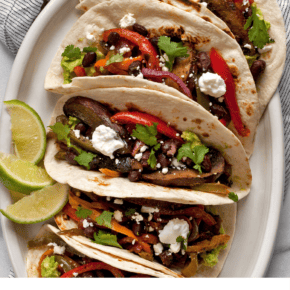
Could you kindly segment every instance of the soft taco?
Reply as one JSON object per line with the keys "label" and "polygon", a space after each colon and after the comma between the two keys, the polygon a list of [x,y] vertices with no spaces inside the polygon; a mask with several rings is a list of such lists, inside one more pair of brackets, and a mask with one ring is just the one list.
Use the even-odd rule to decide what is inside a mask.
{"label": "soft taco", "polygon": [[95,278],[114,277],[118,278],[141,277],[165,277],[169,278],[172,276],[121,258],[117,258],[106,251],[99,250],[85,246],[74,239],[72,235],[65,232],[61,232],[56,228],[50,225],[44,225],[36,237],[32,240],[28,242],[28,252],[26,265],[27,269],[27,274],[29,278],[81,278]]}
{"label": "soft taco", "polygon": [[[261,116],[278,86],[284,67],[286,56],[286,38],[284,24],[282,15],[276,0],[229,0],[225,1],[221,0],[157,0],[157,1],[172,5],[191,14],[196,15],[213,24],[237,40],[248,62],[257,87],[260,105]],[[80,0],[80,4],[75,7],[86,12],[94,6],[108,0]]]}
{"label": "soft taco", "polygon": [[84,91],[62,97],[56,105],[50,123],[50,130],[44,165],[49,175],[59,183],[67,183],[72,187],[81,190],[95,193],[101,196],[109,196],[119,198],[126,196],[131,197],[150,198],[187,204],[198,204],[209,205],[233,203],[235,199],[241,199],[249,193],[252,179],[249,163],[242,145],[235,135],[224,126],[213,116],[196,103],[184,100],[159,92],[148,90],[128,88],[108,88]]}
{"label": "soft taco", "polygon": [[55,220],[60,230],[74,235],[73,239],[86,246],[101,251],[108,252],[112,255],[121,258],[174,277],[218,277],[230,249],[235,229],[236,209],[236,204],[215,206],[191,205],[172,203],[151,199],[133,198],[115,199],[108,197],[102,197],[90,192],[84,192],[71,188],[68,204],[64,207],[63,211],[55,216]]}
{"label": "soft taco", "polygon": [[202,18],[158,1],[148,1],[144,3],[132,0],[107,1],[93,7],[83,15],[79,19],[67,34],[56,54],[48,71],[45,81],[45,89],[59,93],[69,93],[81,90],[102,87],[135,87],[158,90],[183,99],[191,99],[198,102],[215,116],[238,136],[245,148],[248,156],[252,154],[256,128],[260,117],[258,97],[255,84],[247,62],[239,45],[233,38]]}

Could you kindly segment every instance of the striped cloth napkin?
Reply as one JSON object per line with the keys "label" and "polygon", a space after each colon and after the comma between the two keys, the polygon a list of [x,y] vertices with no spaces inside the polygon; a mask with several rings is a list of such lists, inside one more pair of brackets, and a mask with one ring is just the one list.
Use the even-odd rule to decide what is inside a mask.
{"label": "striped cloth napkin", "polygon": [[[29,28],[43,7],[49,0],[0,0],[0,39],[8,48],[13,54],[16,54]],[[277,0],[282,11],[286,28],[287,48],[287,54],[285,68],[279,87],[279,91],[281,99],[284,126],[285,144],[285,161],[286,165],[285,186],[285,192],[287,191],[290,178],[290,100],[287,98],[290,90],[290,5],[289,0]],[[13,269],[10,270],[9,278],[14,278]]]}

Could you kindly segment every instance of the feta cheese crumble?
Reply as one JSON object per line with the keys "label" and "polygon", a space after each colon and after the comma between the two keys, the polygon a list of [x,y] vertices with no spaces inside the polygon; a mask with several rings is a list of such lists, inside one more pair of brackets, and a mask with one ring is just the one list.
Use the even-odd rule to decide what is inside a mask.
{"label": "feta cheese crumble", "polygon": [[92,33],[95,33],[97,31],[97,27],[94,25],[88,25],[85,30],[85,33],[86,39],[89,45],[90,45],[97,41],[97,40],[94,34]]}
{"label": "feta cheese crumble", "polygon": [[73,130],[74,133],[77,138],[80,138],[80,130]]}
{"label": "feta cheese crumble", "polygon": [[84,219],[83,222],[83,226],[84,228],[93,227],[94,225],[91,221],[90,223],[86,220],[88,219]]}
{"label": "feta cheese crumble", "polygon": [[123,54],[130,51],[130,48],[127,46],[125,46],[123,47],[118,51],[122,54]]}
{"label": "feta cheese crumble", "polygon": [[63,255],[65,252],[65,246],[59,246],[55,243],[50,243],[46,246],[53,246],[54,248],[54,254],[56,254]]}
{"label": "feta cheese crumble", "polygon": [[113,44],[110,48],[110,50],[114,50],[115,48],[115,46]]}
{"label": "feta cheese crumble", "polygon": [[123,214],[121,211],[117,210],[115,211],[114,212],[114,217],[118,222],[122,222]]}
{"label": "feta cheese crumble", "polygon": [[199,86],[201,91],[206,94],[212,96],[216,98],[218,98],[225,94],[226,90],[226,85],[224,81],[218,74],[207,72],[208,73],[203,73],[198,82],[199,82]]}
{"label": "feta cheese crumble", "polygon": [[272,45],[265,45],[261,50],[259,47],[258,51],[261,55],[262,54],[272,50]]}
{"label": "feta cheese crumble", "polygon": [[163,174],[167,174],[168,172],[168,168],[166,167],[162,169],[162,172]]}
{"label": "feta cheese crumble", "polygon": [[106,156],[108,156],[112,159],[114,159],[113,152],[125,146],[124,142],[119,138],[117,133],[112,129],[104,125],[99,125],[95,130],[92,136],[92,143],[94,148]]}
{"label": "feta cheese crumble", "polygon": [[143,216],[136,212],[135,213],[135,214],[131,216],[131,219],[135,220],[137,224],[140,224],[140,221],[143,221]]}
{"label": "feta cheese crumble", "polygon": [[153,248],[156,256],[160,255],[162,253],[163,249],[163,245],[160,243],[156,243],[158,244],[153,245]]}
{"label": "feta cheese crumble", "polygon": [[126,14],[120,21],[119,24],[121,28],[126,28],[126,27],[134,25],[136,23],[136,19],[133,16],[135,15],[131,13]]}
{"label": "feta cheese crumble", "polygon": [[140,152],[143,153],[148,149],[148,146],[145,145],[140,148]]}
{"label": "feta cheese crumble", "polygon": [[123,200],[121,199],[115,199],[114,202],[115,204],[119,204],[122,205],[123,204]]}
{"label": "feta cheese crumble", "polygon": [[141,211],[143,213],[150,213],[159,212],[159,209],[158,208],[154,208],[145,206],[142,206]]}
{"label": "feta cheese crumble", "polygon": [[140,161],[142,157],[143,153],[138,153],[133,157],[138,161]]}
{"label": "feta cheese crumble", "polygon": [[249,44],[245,44],[244,47],[250,49],[251,49],[251,45]]}

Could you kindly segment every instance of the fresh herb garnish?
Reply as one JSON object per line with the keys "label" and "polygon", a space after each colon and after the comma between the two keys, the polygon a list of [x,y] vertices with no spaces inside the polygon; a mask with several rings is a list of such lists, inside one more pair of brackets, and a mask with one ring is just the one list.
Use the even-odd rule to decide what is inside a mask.
{"label": "fresh herb garnish", "polygon": [[69,116],[69,120],[68,124],[70,127],[70,128],[74,130],[75,126],[81,121],[79,119],[75,117]]}
{"label": "fresh herb garnish", "polygon": [[123,55],[121,54],[115,54],[117,55],[113,55],[107,60],[106,65],[107,66],[113,63],[120,62],[124,61],[123,60]]}
{"label": "fresh herb garnish", "polygon": [[174,61],[176,57],[187,57],[189,56],[187,53],[188,48],[183,46],[182,42],[179,43],[175,42],[171,42],[171,41],[170,37],[164,36],[160,36],[158,42],[158,47],[165,52],[168,57],[169,61],[166,61],[166,68],[167,66],[169,70],[172,71]]}
{"label": "fresh herb garnish", "polygon": [[238,195],[233,192],[231,192],[228,194],[228,198],[229,198],[235,202],[238,202]]}
{"label": "fresh herb garnish", "polygon": [[97,47],[93,47],[89,46],[90,47],[85,47],[83,48],[83,52],[87,52],[85,53],[90,52],[97,52],[98,48],[97,50]]}
{"label": "fresh herb garnish", "polygon": [[94,233],[94,242],[98,244],[105,245],[113,246],[115,247],[122,248],[122,247],[117,241],[117,236],[115,235],[113,235],[101,230],[99,230],[98,234]]}
{"label": "fresh herb garnish", "polygon": [[80,155],[76,156],[74,160],[78,162],[79,164],[85,166],[89,171],[90,167],[89,164],[93,159],[96,155],[93,154],[89,152],[84,151],[78,147],[72,144],[71,144],[69,135],[70,131],[70,129],[69,125],[64,125],[60,122],[56,122],[54,126],[49,126],[56,135],[57,135],[57,139],[60,141],[66,141],[67,146],[75,149],[79,154]]}
{"label": "fresh herb garnish", "polygon": [[136,211],[136,210],[132,208],[130,209],[125,212],[125,216],[128,217],[134,215]]}
{"label": "fresh herb garnish", "polygon": [[96,221],[99,225],[104,226],[110,228],[112,227],[111,222],[113,214],[112,212],[107,211],[103,211],[101,215],[100,216],[96,218]]}
{"label": "fresh herb garnish", "polygon": [[151,165],[149,166],[153,169],[155,168],[157,164],[157,160],[155,154],[155,152],[152,148],[150,154],[150,155],[147,161],[148,165]]}
{"label": "fresh herb garnish", "polygon": [[68,45],[65,49],[63,53],[62,54],[63,57],[67,56],[68,60],[72,60],[79,59],[81,56],[81,52],[80,48],[76,47],[73,46],[75,45]]}
{"label": "fresh herb garnish", "polygon": [[81,208],[83,207],[78,207],[77,211],[75,212],[77,217],[80,217],[78,218],[84,219],[88,217],[92,214],[92,210]]}
{"label": "fresh herb garnish", "polygon": [[192,160],[194,159],[192,150],[191,149],[191,143],[186,143],[184,144],[179,148],[177,156],[177,160],[180,161],[183,157],[187,157],[191,159]]}
{"label": "fresh herb garnish", "polygon": [[138,124],[136,124],[136,129],[134,129],[131,135],[134,137],[135,137],[147,145],[152,146],[158,145],[156,136],[157,134],[157,127],[158,123],[153,123],[153,125],[151,126],[145,125],[145,126]]}
{"label": "fresh herb garnish", "polygon": [[183,238],[182,236],[178,236],[176,239],[176,242],[178,242],[182,243],[182,247],[184,251],[185,250],[186,252],[187,246],[186,247],[187,239]]}
{"label": "fresh herb garnish", "polygon": [[264,20],[260,10],[257,7],[255,3],[251,6],[252,11],[252,15],[248,18],[246,23],[244,27],[245,30],[252,26],[249,31],[248,33],[250,41],[252,41],[254,45],[261,49],[268,43],[271,43],[275,41],[271,39],[269,35],[268,30],[270,27],[270,23]]}

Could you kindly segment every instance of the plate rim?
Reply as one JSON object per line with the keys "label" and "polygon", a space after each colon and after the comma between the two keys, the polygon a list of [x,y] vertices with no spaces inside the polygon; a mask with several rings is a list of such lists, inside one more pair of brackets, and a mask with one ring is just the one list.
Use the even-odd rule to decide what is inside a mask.
{"label": "plate rim", "polygon": [[[272,152],[272,183],[270,203],[268,214],[267,225],[264,236],[259,255],[257,259],[256,264],[252,272],[251,277],[263,277],[266,273],[268,267],[273,253],[279,222],[284,192],[285,166],[283,121],[281,103],[278,88],[267,107],[270,118],[271,129]],[[17,96],[22,81],[23,75],[19,72],[24,70],[30,58],[25,58],[27,51],[32,51],[35,44],[38,40],[45,26],[56,13],[58,13],[62,6],[67,4],[71,0],[51,0],[35,20],[25,37],[14,61],[5,93],[4,100],[11,99],[11,96]],[[22,270],[17,266],[18,262],[13,255],[12,245],[9,244],[8,236],[11,229],[8,225],[10,221],[2,217],[1,220],[2,229],[10,260],[17,278]],[[282,126],[276,127],[277,119]],[[273,194],[274,187],[277,193]],[[273,152],[273,148],[279,148]],[[271,120],[275,118],[275,123]],[[2,199],[0,194],[0,201]]]}

